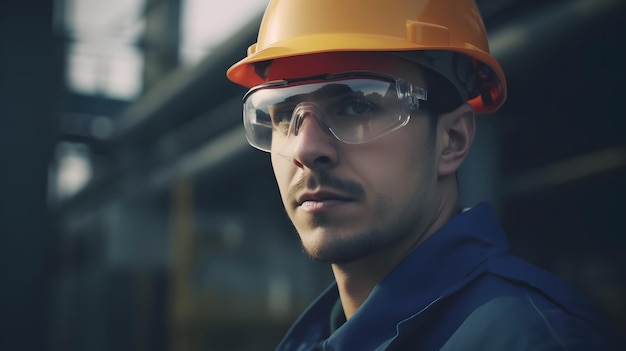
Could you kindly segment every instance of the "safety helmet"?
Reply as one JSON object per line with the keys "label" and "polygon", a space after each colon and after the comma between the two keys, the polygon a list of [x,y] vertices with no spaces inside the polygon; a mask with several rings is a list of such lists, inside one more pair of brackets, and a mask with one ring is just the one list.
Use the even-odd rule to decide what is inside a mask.
{"label": "safety helmet", "polygon": [[264,83],[266,79],[257,67],[258,63],[283,58],[329,52],[360,52],[383,51],[392,53],[432,69],[450,81],[478,113],[494,112],[502,105],[506,97],[506,83],[503,71],[497,60],[490,55],[486,31],[475,0],[316,0],[271,0],[264,14],[259,31],[257,42],[248,48],[247,56],[228,69],[227,76],[231,81],[249,88]]}

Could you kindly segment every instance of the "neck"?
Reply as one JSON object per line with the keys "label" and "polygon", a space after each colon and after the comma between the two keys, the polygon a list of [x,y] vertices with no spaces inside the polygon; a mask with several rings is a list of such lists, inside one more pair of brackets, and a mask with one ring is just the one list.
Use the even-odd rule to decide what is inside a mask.
{"label": "neck", "polygon": [[384,255],[378,253],[359,260],[348,263],[332,265],[333,272],[337,283],[340,297],[346,319],[350,319],[362,305],[376,285],[394,268],[397,263],[387,259]]}
{"label": "neck", "polygon": [[418,246],[440,228],[455,215],[457,198],[456,193],[456,182],[452,187],[454,191],[439,204],[434,212],[431,220],[419,230],[414,230],[410,235],[406,235],[403,239],[386,249],[355,261],[339,264],[333,263],[332,267],[346,319],[350,319],[362,305],[379,282],[388,274]]}

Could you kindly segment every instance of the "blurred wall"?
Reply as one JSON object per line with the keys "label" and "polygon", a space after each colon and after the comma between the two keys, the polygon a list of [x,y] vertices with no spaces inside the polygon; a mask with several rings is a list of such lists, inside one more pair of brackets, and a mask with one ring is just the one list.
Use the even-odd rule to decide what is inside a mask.
{"label": "blurred wall", "polygon": [[53,1],[3,1],[0,6],[0,245],[0,350],[46,350],[50,322],[48,313],[51,281],[56,278],[50,275],[50,266],[57,237],[47,210],[47,179],[52,147],[59,125],[59,102],[63,95],[61,49],[59,40],[53,35],[52,26]]}
{"label": "blurred wall", "polygon": [[[137,96],[122,99],[106,95],[106,89],[93,94],[67,89],[64,65],[78,39],[52,25],[52,19],[80,0],[67,0],[35,6],[28,2],[3,3],[0,8],[0,116],[4,123],[0,131],[0,222],[2,270],[0,348],[36,350],[247,350],[272,349],[298,314],[333,279],[329,267],[311,262],[302,254],[297,237],[282,208],[267,155],[249,147],[242,132],[240,99],[245,91],[225,79],[225,70],[244,55],[246,47],[255,40],[259,19],[257,14],[193,65],[183,66],[174,57],[180,22],[172,13],[181,13],[182,1],[144,1],[132,22],[148,29],[124,45],[143,55],[145,79]],[[489,31],[492,49],[503,64],[509,82],[509,99],[497,114],[478,116],[477,140],[460,174],[461,204],[468,207],[486,199],[493,203],[509,236],[513,252],[565,278],[593,300],[626,333],[626,295],[624,206],[626,166],[626,125],[621,117],[625,54],[620,50],[624,35],[625,3],[611,0],[544,1],[478,1]],[[242,10],[236,3],[207,10],[206,17]],[[75,181],[73,187],[60,187],[64,178]],[[161,43],[159,33],[171,33]]]}

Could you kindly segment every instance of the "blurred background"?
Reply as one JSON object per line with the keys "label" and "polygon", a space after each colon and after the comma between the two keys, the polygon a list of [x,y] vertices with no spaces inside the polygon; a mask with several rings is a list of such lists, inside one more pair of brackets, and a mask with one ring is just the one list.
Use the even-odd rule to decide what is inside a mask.
{"label": "blurred background", "polygon": [[[301,252],[298,238],[284,214],[267,155],[247,146],[241,124],[240,98],[246,91],[226,80],[225,69],[241,58],[254,39],[267,0],[5,0],[0,5],[0,350],[272,350],[293,320],[332,279],[328,266],[309,261]],[[486,199],[494,205],[509,236],[513,252],[565,278],[601,307],[621,332],[626,333],[626,187],[625,56],[626,2],[621,0],[477,0],[490,36],[491,51],[501,62],[508,77],[510,99],[496,114],[479,116],[477,141],[460,175],[462,205],[471,206]]]}

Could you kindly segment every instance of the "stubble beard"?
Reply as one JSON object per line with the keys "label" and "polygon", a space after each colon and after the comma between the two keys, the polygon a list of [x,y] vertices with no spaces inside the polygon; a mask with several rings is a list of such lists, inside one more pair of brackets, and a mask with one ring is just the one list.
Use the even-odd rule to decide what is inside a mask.
{"label": "stubble beard", "polygon": [[[379,226],[369,229],[351,233],[348,235],[338,236],[321,245],[307,247],[301,239],[301,244],[304,252],[312,260],[325,263],[336,264],[343,264],[355,261],[381,251],[391,246],[406,236],[406,230],[403,230],[398,226],[381,221]],[[389,208],[388,203],[384,196],[380,196],[377,201],[376,212],[381,219],[388,219]],[[313,222],[314,227],[319,226],[330,226],[332,223],[328,216],[322,214],[314,217]]]}
{"label": "stubble beard", "polygon": [[359,259],[370,255],[383,249],[388,244],[385,239],[390,238],[378,230],[372,230],[366,232],[356,233],[346,238],[337,238],[330,243],[326,244],[322,247],[309,248],[302,244],[303,250],[307,255],[311,259],[318,262],[334,264],[343,264],[355,261]]}

